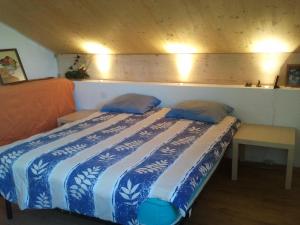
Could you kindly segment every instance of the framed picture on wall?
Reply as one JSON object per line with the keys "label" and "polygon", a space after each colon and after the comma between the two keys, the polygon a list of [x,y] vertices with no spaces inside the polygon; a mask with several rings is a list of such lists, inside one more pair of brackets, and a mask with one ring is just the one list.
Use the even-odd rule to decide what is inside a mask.
{"label": "framed picture on wall", "polygon": [[23,66],[18,53],[16,49],[2,49],[4,50],[0,50],[0,81],[3,85],[15,83],[23,81],[27,81],[27,77],[24,70]]}
{"label": "framed picture on wall", "polygon": [[287,75],[286,86],[295,87],[300,87],[300,64],[288,64],[287,67]]}

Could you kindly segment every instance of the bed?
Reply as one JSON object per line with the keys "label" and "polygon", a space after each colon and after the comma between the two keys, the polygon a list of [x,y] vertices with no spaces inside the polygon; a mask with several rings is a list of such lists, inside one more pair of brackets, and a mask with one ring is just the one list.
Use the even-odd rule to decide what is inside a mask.
{"label": "bed", "polygon": [[227,116],[217,125],[191,120],[165,118],[169,108],[156,108],[143,114],[109,113],[98,112],[82,120],[62,126],[49,132],[36,135],[30,138],[0,147],[0,193],[8,201],[19,205],[19,209],[45,209],[58,208],[83,215],[97,218],[115,223],[133,225],[137,224],[158,225],[175,224],[187,214],[192,204],[220,161],[240,122],[235,117]]}

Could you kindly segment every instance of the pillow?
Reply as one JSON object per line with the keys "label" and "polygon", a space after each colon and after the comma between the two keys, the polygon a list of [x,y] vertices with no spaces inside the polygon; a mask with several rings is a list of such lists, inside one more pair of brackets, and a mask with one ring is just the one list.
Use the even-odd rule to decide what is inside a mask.
{"label": "pillow", "polygon": [[143,95],[130,93],[131,94],[120,95],[122,96],[117,97],[103,106],[101,110],[103,112],[110,112],[127,113],[142,114],[146,112],[159,105],[161,102],[160,100],[152,96]]}
{"label": "pillow", "polygon": [[217,123],[222,120],[222,119],[233,111],[233,108],[227,105],[220,103],[208,101],[195,100],[193,101],[185,101],[178,104],[167,113],[166,117],[170,118],[174,118],[187,119],[194,120],[211,123]]}

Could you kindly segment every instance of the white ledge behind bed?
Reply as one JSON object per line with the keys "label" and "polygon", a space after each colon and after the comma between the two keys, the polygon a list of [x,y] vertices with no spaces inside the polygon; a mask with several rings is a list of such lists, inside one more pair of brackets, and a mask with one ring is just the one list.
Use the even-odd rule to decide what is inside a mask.
{"label": "white ledge behind bed", "polygon": [[[98,109],[106,102],[117,96],[127,93],[141,93],[155,96],[162,100],[162,106],[171,106],[183,100],[200,99],[216,101],[224,103],[234,107],[234,115],[244,122],[272,125],[288,126],[297,128],[297,137],[295,165],[300,167],[300,88],[283,88],[277,89],[252,87],[248,88],[241,85],[211,85],[184,83],[165,83],[143,82],[113,81],[88,80],[86,81],[75,81],[75,99],[78,110],[87,109]],[[253,148],[253,151],[246,151],[245,156],[246,160],[263,162],[266,161],[271,161],[275,163],[284,164],[286,160],[286,155],[284,151],[256,151]]]}

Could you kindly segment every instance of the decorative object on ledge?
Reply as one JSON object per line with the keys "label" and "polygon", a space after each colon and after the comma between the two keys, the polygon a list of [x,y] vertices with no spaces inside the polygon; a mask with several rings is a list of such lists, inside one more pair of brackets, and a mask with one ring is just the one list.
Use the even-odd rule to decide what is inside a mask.
{"label": "decorative object on ledge", "polygon": [[21,60],[17,51],[17,49],[2,49],[4,50],[0,50],[0,81],[3,85],[8,84],[19,83],[17,82],[27,81],[27,77],[24,70]]}
{"label": "decorative object on ledge", "polygon": [[252,85],[252,83],[250,82],[246,82],[245,85],[245,87],[251,87]]}
{"label": "decorative object on ledge", "polygon": [[261,83],[259,79],[256,85],[256,87],[261,87]]}
{"label": "decorative object on ledge", "polygon": [[287,73],[286,86],[293,87],[300,87],[300,64],[288,64],[287,67]]}
{"label": "decorative object on ledge", "polygon": [[87,66],[85,66],[85,63],[81,64],[81,56],[79,55],[78,54],[75,58],[74,62],[69,68],[69,72],[68,70],[65,74],[66,78],[71,79],[77,80],[88,79],[89,77],[87,71],[89,64],[89,62]]}
{"label": "decorative object on ledge", "polygon": [[273,89],[277,89],[281,87],[278,85],[279,80],[279,76],[277,75],[275,79]]}

